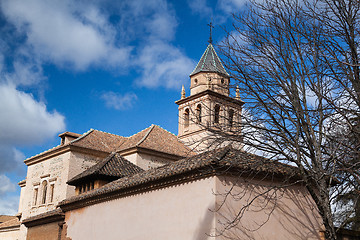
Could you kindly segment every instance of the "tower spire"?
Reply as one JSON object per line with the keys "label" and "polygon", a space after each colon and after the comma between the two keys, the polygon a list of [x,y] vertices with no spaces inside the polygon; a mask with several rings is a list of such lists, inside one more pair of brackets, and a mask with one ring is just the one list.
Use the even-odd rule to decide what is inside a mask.
{"label": "tower spire", "polygon": [[184,85],[182,85],[181,98],[182,99],[186,97],[186,93],[185,90]]}
{"label": "tower spire", "polygon": [[213,40],[212,42],[212,28],[214,28],[213,24],[212,23],[211,21],[208,25],[210,29],[209,43],[212,44]]}

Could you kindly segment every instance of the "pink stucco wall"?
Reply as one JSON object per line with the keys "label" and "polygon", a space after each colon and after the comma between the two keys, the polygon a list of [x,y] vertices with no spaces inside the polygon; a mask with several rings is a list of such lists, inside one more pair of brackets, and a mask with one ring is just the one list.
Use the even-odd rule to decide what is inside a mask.
{"label": "pink stucco wall", "polygon": [[[240,178],[233,178],[217,176],[209,178],[117,199],[66,212],[67,237],[73,240],[90,239],[120,239],[124,240],[137,239],[182,239],[191,240],[218,239],[320,239],[319,233],[322,228],[320,218],[313,201],[304,187],[300,185],[289,186],[282,189],[272,189],[272,186],[280,183],[251,180],[245,181]],[[240,211],[239,221],[235,221],[233,227],[228,228],[231,222]],[[228,195],[230,187],[232,191]]]}
{"label": "pink stucco wall", "polygon": [[[247,179],[233,178],[220,176],[216,181],[217,194],[216,205],[218,209],[217,222],[216,228],[218,233],[223,233],[218,239],[230,239],[228,237],[236,239],[275,239],[279,240],[296,239],[320,239],[320,230],[322,229],[321,220],[314,202],[304,186],[287,184],[276,181],[272,182]],[[287,185],[285,188],[279,187]],[[226,227],[228,229],[223,231]]]}
{"label": "pink stucco wall", "polygon": [[205,234],[214,230],[215,220],[215,213],[208,210],[214,208],[214,196],[211,189],[215,189],[215,177],[211,177],[193,182],[165,188],[97,204],[80,209],[71,211],[66,213],[67,234],[72,240],[83,239],[120,239],[124,240],[137,239],[155,239],[159,240],[164,239],[180,240],[189,239],[200,240],[213,239]]}

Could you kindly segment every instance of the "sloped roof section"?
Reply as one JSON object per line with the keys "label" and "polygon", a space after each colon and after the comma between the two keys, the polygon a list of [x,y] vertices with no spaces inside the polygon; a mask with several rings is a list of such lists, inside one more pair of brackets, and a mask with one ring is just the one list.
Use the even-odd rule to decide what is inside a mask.
{"label": "sloped roof section", "polygon": [[122,144],[118,151],[120,152],[124,150],[136,147],[139,147],[154,150],[159,152],[163,152],[168,154],[186,157],[194,155],[191,149],[189,148],[183,143],[173,134],[162,128],[156,125],[153,125],[147,128],[136,134],[128,138],[127,141]]}
{"label": "sloped roof section", "polygon": [[17,227],[20,226],[20,222],[17,217],[14,217],[10,219],[1,223],[0,224],[0,229],[4,229],[13,227]]}
{"label": "sloped roof section", "polygon": [[16,216],[6,215],[0,215],[0,223],[2,223],[10,220],[17,219],[17,217]]}
{"label": "sloped roof section", "polygon": [[32,160],[43,156],[60,150],[70,146],[76,146],[88,149],[91,149],[99,151],[111,153],[117,151],[124,142],[128,138],[117,135],[92,129],[89,130],[89,131],[81,135],[75,139],[68,143],[63,145],[59,145],[40,153],[25,160],[25,163]]}
{"label": "sloped roof section", "polygon": [[93,129],[74,140],[69,144],[71,145],[78,146],[82,147],[101,151],[106,152],[115,152],[126,140],[126,138],[121,136],[100,131]]}
{"label": "sloped roof section", "polygon": [[[259,156],[247,153],[243,151],[234,149],[230,147],[218,149],[199,154],[195,156],[187,158],[167,164],[163,166],[145,171],[139,173],[128,177],[121,178],[91,192],[76,196],[64,200],[59,204],[62,206],[71,204],[89,199],[89,204],[93,204],[95,200],[101,203],[101,195],[108,196],[112,193],[118,196],[120,192],[125,192],[130,188],[134,193],[136,188],[144,189],[144,186],[151,186],[152,183],[161,183],[168,184],[169,180],[178,178],[183,179],[185,175],[193,173],[199,176],[207,176],[209,173],[214,174],[227,174],[236,171],[236,176],[241,176],[245,177],[249,175],[272,179],[275,176],[286,176],[290,179],[299,177],[298,168],[275,161],[270,160]],[[194,180],[192,177],[190,181]]]}
{"label": "sloped roof section", "polygon": [[60,145],[38,154],[25,160],[25,163],[44,156],[49,155],[57,151],[60,151],[65,148],[70,146],[74,146],[86,149],[90,149],[106,153],[117,152],[121,152],[129,149],[138,147],[156,151],[176,156],[178,158],[188,157],[194,155],[195,153],[183,143],[173,134],[162,128],[156,125],[153,125],[130,137],[125,137],[92,129],[66,144]]}
{"label": "sloped roof section", "polygon": [[113,180],[124,177],[130,176],[144,171],[144,170],[128,161],[117,153],[111,153],[108,157],[81,173],[70,179],[67,183],[71,185],[77,185],[77,183],[87,181],[85,180],[97,178]]}
{"label": "sloped roof section", "polygon": [[197,65],[193,71],[190,75],[190,77],[198,73],[203,72],[213,72],[218,73],[222,75],[229,76],[229,75],[223,66],[221,61],[216,52],[212,44],[210,42],[208,46],[206,49]]}

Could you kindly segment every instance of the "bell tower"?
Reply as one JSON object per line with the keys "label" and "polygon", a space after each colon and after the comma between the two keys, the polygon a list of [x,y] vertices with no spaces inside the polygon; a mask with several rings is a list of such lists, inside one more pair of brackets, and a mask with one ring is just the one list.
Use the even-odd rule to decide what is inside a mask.
{"label": "bell tower", "polygon": [[[182,90],[181,99],[177,101],[179,112],[179,119],[178,136],[183,142],[196,151],[200,152],[217,147],[232,144],[227,136],[240,135],[241,128],[240,126],[242,106],[244,103],[240,98],[239,93],[237,89],[235,98],[229,97],[229,92],[230,77],[225,69],[212,44],[211,30],[210,35],[209,43],[198,64],[190,75],[190,96],[186,96],[184,86]],[[212,26],[210,23],[210,31]]]}

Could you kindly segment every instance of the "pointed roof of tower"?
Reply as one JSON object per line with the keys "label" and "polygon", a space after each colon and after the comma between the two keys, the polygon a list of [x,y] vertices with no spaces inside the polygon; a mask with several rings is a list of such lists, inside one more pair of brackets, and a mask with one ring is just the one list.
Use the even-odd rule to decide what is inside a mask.
{"label": "pointed roof of tower", "polygon": [[193,71],[190,75],[190,77],[198,73],[203,72],[214,72],[227,76],[229,76],[222,64],[222,63],[215,50],[212,44],[210,42],[209,44],[201,58],[197,65]]}

